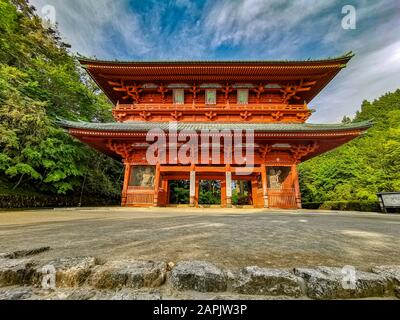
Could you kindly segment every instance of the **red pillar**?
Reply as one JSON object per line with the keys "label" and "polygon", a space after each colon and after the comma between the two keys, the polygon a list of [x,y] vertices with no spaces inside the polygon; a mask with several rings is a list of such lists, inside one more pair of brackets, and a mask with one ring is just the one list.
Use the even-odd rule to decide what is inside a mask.
{"label": "red pillar", "polygon": [[163,196],[162,203],[159,205],[163,206],[167,206],[167,205],[169,202],[169,187],[168,180],[162,177],[161,180],[161,187],[163,191]]}
{"label": "red pillar", "polygon": [[297,208],[301,209],[302,207],[301,199],[301,195],[299,183],[299,178],[297,169],[297,165],[293,165],[292,168],[293,181],[294,185],[296,202]]}
{"label": "red pillar", "polygon": [[268,192],[267,187],[268,187],[267,178],[266,166],[267,165],[263,164],[261,166],[261,174],[262,180],[263,194],[264,208],[268,208],[269,206],[268,196]]}
{"label": "red pillar", "polygon": [[189,193],[190,199],[190,206],[192,207],[196,206],[196,198],[197,180],[195,168],[195,165],[192,164],[190,170],[190,189]]}
{"label": "red pillar", "polygon": [[122,191],[121,202],[121,206],[126,206],[127,204],[127,195],[130,177],[131,175],[132,166],[128,163],[124,162],[125,168],[123,187]]}
{"label": "red pillar", "polygon": [[158,197],[159,193],[160,177],[160,164],[158,163],[157,162],[156,169],[154,184],[154,206],[158,206]]}
{"label": "red pillar", "polygon": [[[227,208],[231,208],[232,206],[232,176],[230,163],[226,165],[225,182],[225,189],[224,191],[226,196],[225,203],[225,204]],[[222,191],[221,189],[221,193],[222,195]]]}

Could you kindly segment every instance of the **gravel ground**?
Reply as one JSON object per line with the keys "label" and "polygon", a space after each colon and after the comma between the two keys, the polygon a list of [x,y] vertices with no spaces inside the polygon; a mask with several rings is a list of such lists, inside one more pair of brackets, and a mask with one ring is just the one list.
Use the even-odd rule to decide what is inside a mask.
{"label": "gravel ground", "polygon": [[50,246],[52,250],[36,255],[35,259],[42,260],[70,256],[93,256],[109,260],[125,258],[163,260],[167,261],[192,260],[205,260],[227,267],[242,267],[252,265],[263,267],[292,267],[321,265],[332,266],[352,265],[360,269],[366,269],[375,265],[400,264],[400,215],[386,215],[374,213],[367,213],[300,210],[296,211],[284,211],[256,209],[201,209],[179,208],[114,208],[103,208],[30,210],[20,211],[0,211],[0,253],[46,246]]}

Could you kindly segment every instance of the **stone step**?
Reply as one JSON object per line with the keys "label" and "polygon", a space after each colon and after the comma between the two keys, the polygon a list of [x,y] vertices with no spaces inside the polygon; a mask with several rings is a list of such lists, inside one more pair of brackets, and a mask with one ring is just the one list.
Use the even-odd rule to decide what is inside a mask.
{"label": "stone step", "polygon": [[217,297],[226,297],[247,295],[265,298],[279,297],[325,299],[355,299],[375,297],[400,297],[400,266],[376,266],[369,272],[358,271],[351,267],[343,268],[320,266],[316,267],[296,268],[292,270],[284,269],[262,268],[255,266],[246,267],[239,270],[228,270],[206,261],[181,261],[176,264],[159,261],[144,261],[131,259],[103,262],[93,257],[67,257],[44,262],[39,262],[28,259],[14,259],[0,258],[0,287],[17,286],[16,291],[8,296],[3,289],[3,297],[24,298],[27,294],[21,286],[28,286],[37,290],[50,289],[58,291],[64,288],[79,293],[79,288],[90,288],[85,290],[95,290],[133,290],[142,289],[149,290],[156,289],[167,291],[167,295],[178,296],[193,293]]}

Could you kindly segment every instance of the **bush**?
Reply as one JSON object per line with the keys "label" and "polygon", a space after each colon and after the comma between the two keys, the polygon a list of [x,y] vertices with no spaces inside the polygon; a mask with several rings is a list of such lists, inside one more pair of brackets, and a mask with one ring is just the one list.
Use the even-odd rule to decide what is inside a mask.
{"label": "bush", "polygon": [[378,201],[326,201],[324,202],[317,202],[303,203],[302,207],[305,209],[315,209],[328,210],[351,211],[374,212],[382,212]]}
{"label": "bush", "polygon": [[[80,197],[49,196],[39,195],[0,195],[0,208],[34,208],[57,207],[74,207],[79,205]],[[81,206],[98,206],[119,205],[121,200],[120,198],[116,197],[105,197],[101,198],[89,197],[83,197]]]}
{"label": "bush", "polygon": [[302,208],[305,209],[319,209],[320,207],[323,203],[321,202],[310,202],[306,203],[302,203]]}

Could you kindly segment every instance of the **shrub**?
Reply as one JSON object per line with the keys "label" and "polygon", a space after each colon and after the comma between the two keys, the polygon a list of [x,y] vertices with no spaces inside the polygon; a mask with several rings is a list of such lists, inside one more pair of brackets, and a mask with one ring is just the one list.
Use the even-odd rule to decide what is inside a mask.
{"label": "shrub", "polygon": [[[78,206],[80,201],[79,197],[52,196],[36,195],[0,195],[0,208],[34,208],[57,207],[71,207]],[[104,197],[102,198],[88,197],[87,196],[82,198],[82,206],[97,206],[120,205],[120,198],[116,197]]]}
{"label": "shrub", "polygon": [[315,209],[328,210],[351,211],[374,212],[382,212],[378,201],[326,201],[324,202],[319,202],[303,203],[302,207],[306,209]]}

